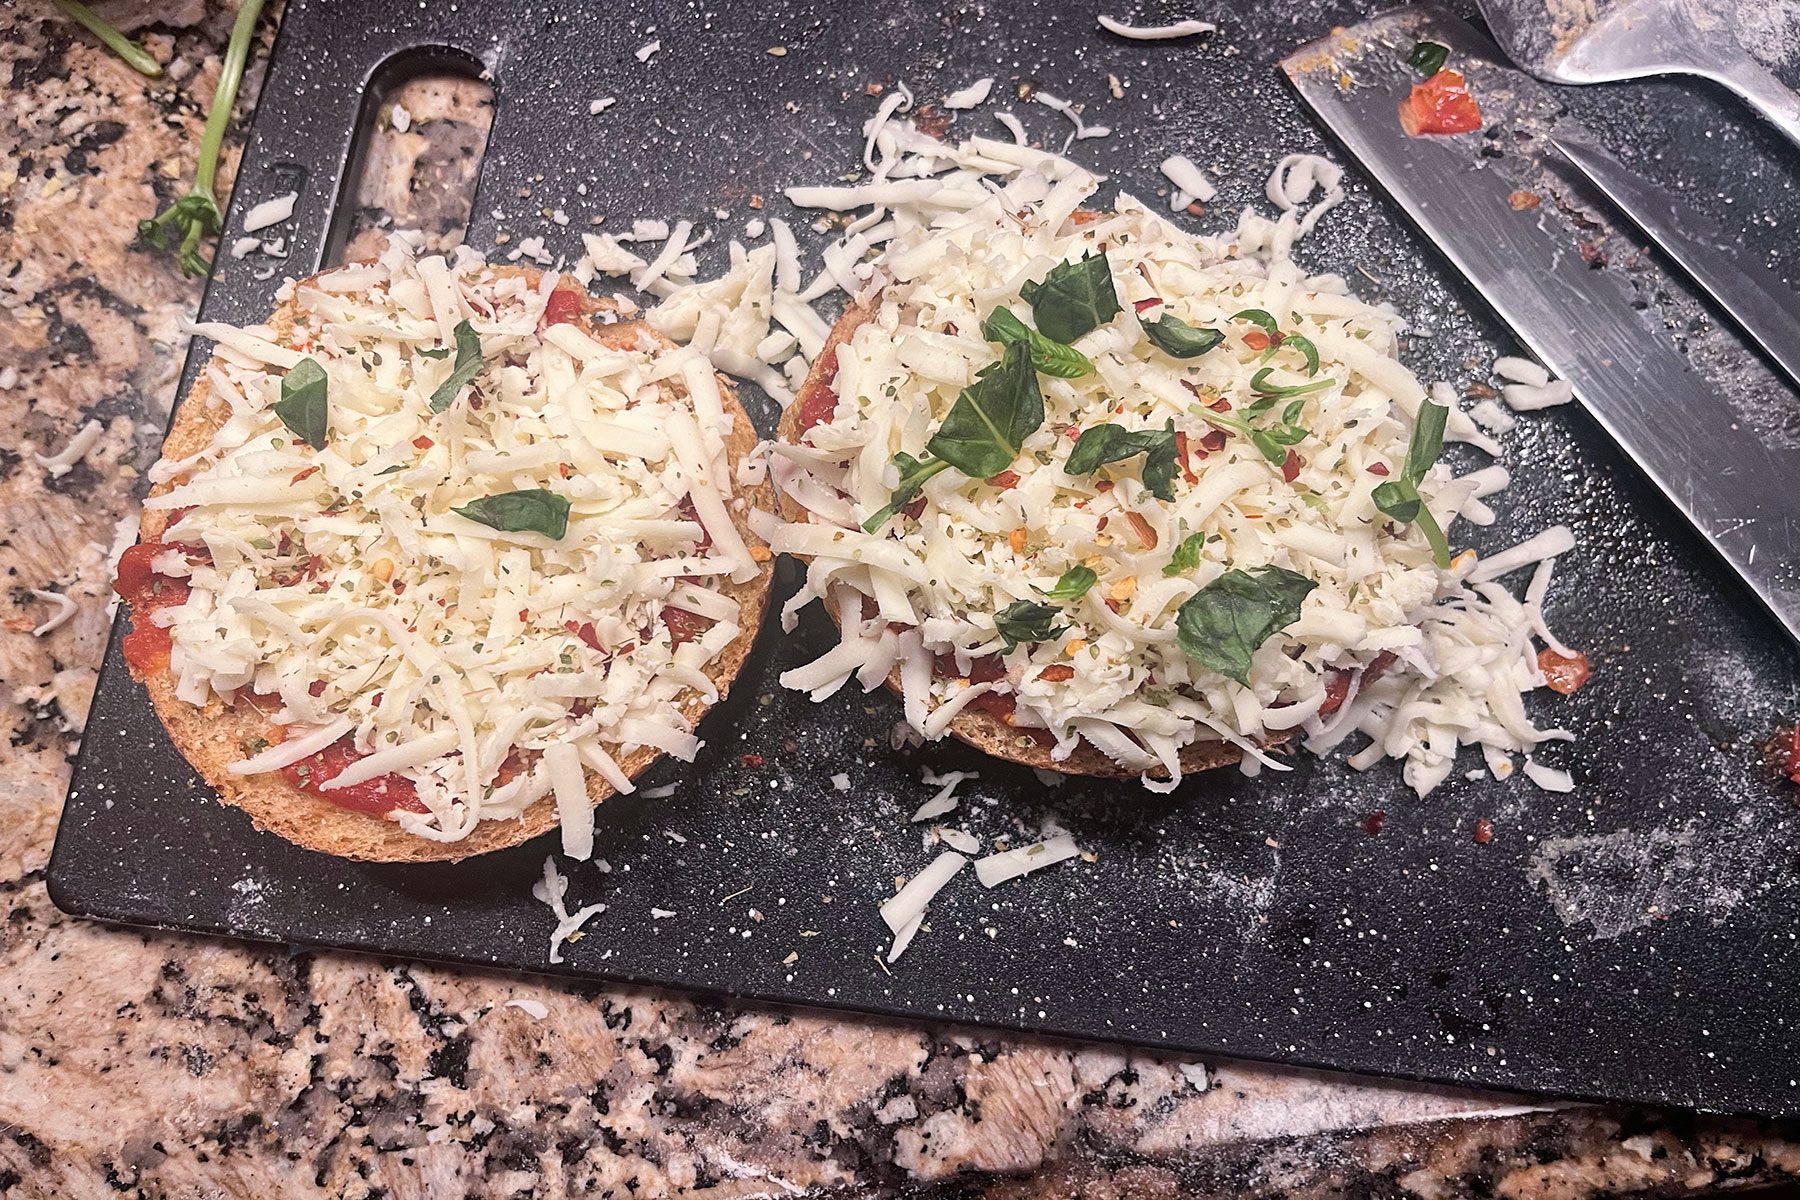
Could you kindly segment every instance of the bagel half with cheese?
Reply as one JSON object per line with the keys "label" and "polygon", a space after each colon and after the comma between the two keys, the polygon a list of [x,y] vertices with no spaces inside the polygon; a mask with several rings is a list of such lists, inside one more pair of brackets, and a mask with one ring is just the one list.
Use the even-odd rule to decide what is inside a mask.
{"label": "bagel half with cheese", "polygon": [[774,507],[747,412],[702,356],[672,345],[621,306],[538,270],[488,265],[474,252],[421,256],[399,236],[381,257],[289,283],[266,326],[202,326],[217,350],[174,418],[135,545],[123,557],[117,587],[132,609],[124,653],[176,745],[224,802],[246,810],[259,827],[326,854],[380,861],[453,860],[518,844],[561,825],[565,853],[591,853],[594,808],[664,754],[693,758],[696,722],[727,691],[746,658],[768,601],[772,556],[750,529],[750,512]]}
{"label": "bagel half with cheese", "polygon": [[[820,599],[839,627],[840,645],[782,680],[821,699],[853,677],[866,688],[884,681],[903,698],[907,721],[929,739],[951,734],[999,758],[1076,775],[1139,776],[1154,790],[1171,790],[1184,775],[1232,762],[1286,769],[1267,750],[1302,733],[1334,745],[1350,701],[1398,665],[1384,697],[1437,686],[1418,648],[1449,559],[1440,534],[1474,491],[1435,463],[1445,411],[1424,409],[1425,390],[1395,357],[1402,320],[1349,294],[1340,278],[1308,278],[1287,258],[1242,255],[1228,237],[1194,238],[1122,195],[1111,212],[1082,209],[1097,181],[1078,171],[1057,180],[1027,175],[965,213],[903,231],[887,245],[784,416],[774,454],[785,519],[771,545],[808,561],[808,580],[783,614]],[[1380,504],[1384,481],[1405,482],[1422,516],[1396,521]]]}

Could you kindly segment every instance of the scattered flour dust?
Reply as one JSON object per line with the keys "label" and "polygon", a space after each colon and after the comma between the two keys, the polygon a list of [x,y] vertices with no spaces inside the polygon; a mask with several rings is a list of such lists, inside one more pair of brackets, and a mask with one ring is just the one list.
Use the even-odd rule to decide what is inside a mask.
{"label": "scattered flour dust", "polygon": [[1620,830],[1612,833],[1543,840],[1526,870],[1527,880],[1544,891],[1564,926],[1591,924],[1594,939],[1609,939],[1658,921],[1702,915],[1717,924],[1753,893],[1768,888],[1769,872],[1761,867],[1776,840],[1753,828],[1704,829],[1692,821],[1676,829]]}

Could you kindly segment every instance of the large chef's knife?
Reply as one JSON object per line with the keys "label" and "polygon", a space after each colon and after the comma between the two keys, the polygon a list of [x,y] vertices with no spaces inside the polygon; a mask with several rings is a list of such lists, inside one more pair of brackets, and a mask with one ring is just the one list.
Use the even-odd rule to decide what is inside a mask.
{"label": "large chef's knife", "polygon": [[1573,136],[1557,136],[1552,143],[1571,164],[1699,283],[1794,382],[1800,383],[1800,297],[1747,252],[1743,246],[1639,176],[1604,151]]}
{"label": "large chef's knife", "polygon": [[[1623,270],[1594,270],[1581,253],[1577,234],[1551,212],[1538,212],[1542,157],[1522,152],[1555,121],[1558,107],[1543,85],[1504,65],[1493,43],[1444,9],[1421,5],[1397,9],[1304,47],[1281,64],[1304,101],[1547,366],[1570,383],[1583,404],[1771,609],[1792,636],[1800,633],[1800,451],[1774,448],[1728,397],[1698,374],[1652,317],[1633,308],[1632,282]],[[1405,61],[1422,39],[1449,47],[1450,65],[1465,73],[1488,121],[1509,135],[1496,144],[1480,133],[1408,138],[1399,126],[1398,105],[1420,78]]]}

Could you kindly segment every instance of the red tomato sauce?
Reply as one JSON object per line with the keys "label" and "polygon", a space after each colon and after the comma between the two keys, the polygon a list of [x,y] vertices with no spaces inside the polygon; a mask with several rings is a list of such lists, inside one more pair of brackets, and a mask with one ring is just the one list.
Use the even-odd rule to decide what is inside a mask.
{"label": "red tomato sauce", "polygon": [[551,292],[547,300],[542,320],[544,326],[572,322],[578,319],[581,314],[583,298],[582,294],[570,289],[557,288]]}
{"label": "red tomato sauce", "polygon": [[153,624],[149,617],[159,609],[186,604],[190,590],[186,580],[157,574],[151,564],[156,557],[171,549],[185,550],[191,558],[205,554],[193,548],[160,542],[141,542],[128,548],[121,557],[114,585],[115,591],[131,608],[133,629],[122,639],[121,650],[134,677],[142,678],[168,668],[172,643],[168,630]]}
{"label": "red tomato sauce", "polygon": [[320,785],[340,774],[355,762],[366,756],[355,749],[347,735],[324,750],[281,769],[282,776],[295,787],[341,808],[374,815],[381,815],[396,810],[422,813],[428,811],[418,796],[414,784],[403,776],[388,774],[335,790],[324,790]]}

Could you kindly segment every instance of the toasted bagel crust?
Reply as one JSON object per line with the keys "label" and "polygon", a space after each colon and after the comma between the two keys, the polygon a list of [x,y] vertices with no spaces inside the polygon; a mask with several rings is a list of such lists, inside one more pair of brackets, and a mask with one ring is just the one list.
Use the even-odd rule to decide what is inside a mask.
{"label": "toasted bagel crust", "polygon": [[[391,862],[453,861],[518,845],[558,826],[554,797],[541,798],[517,818],[483,820],[461,841],[442,843],[413,835],[384,817],[347,810],[292,786],[279,772],[247,777],[230,775],[224,768],[244,757],[243,745],[252,738],[268,738],[278,727],[250,704],[228,706],[215,697],[201,708],[176,699],[173,675],[166,669],[139,677],[173,742],[225,804],[245,810],[256,826],[309,849],[351,859]],[[741,633],[705,670],[722,698],[742,667],[763,619],[772,583],[772,563],[764,562],[757,577],[738,585],[722,578],[719,590],[739,604]],[[210,384],[203,373],[177,411],[163,448],[164,459],[193,456],[209,444],[230,410],[212,400]],[[618,311],[614,302],[583,293],[583,310],[593,334],[605,344],[624,348],[646,334],[671,350],[674,345],[642,322],[601,323],[598,317]],[[758,443],[758,435],[729,382],[719,377],[722,399],[735,424],[726,443],[733,469]],[[634,778],[661,756],[655,748],[641,747],[632,754],[617,756],[623,773]],[[169,522],[167,511],[145,510],[139,540],[158,541]],[[752,507],[773,511],[773,488],[767,482],[740,490]],[[296,311],[291,301],[277,309],[268,323],[280,337],[292,332]],[[616,790],[596,773],[587,774],[588,796],[597,805]],[[696,723],[709,706],[691,692],[680,707]],[[731,516],[748,545],[763,545],[750,529],[747,510]],[[522,275],[534,289],[542,277],[536,269],[494,266],[495,273]],[[152,496],[177,486],[172,480],[153,487]]]}
{"label": "toasted bagel crust", "polygon": [[[952,719],[948,732],[971,746],[989,755],[1031,767],[1076,775],[1113,778],[1135,778],[1141,773],[1122,767],[1083,739],[1067,759],[1053,759],[1048,748],[995,714],[965,709]],[[803,434],[799,419],[809,397],[822,388],[831,387],[838,348],[874,317],[879,298],[865,298],[853,303],[835,325],[792,404],[784,412],[777,432],[780,441],[798,445]],[[1238,748],[1221,741],[1200,741],[1183,748],[1180,758],[1184,775],[1234,763],[1242,757]],[[780,499],[782,514],[790,521],[808,520],[809,515],[784,494]],[[897,695],[901,693],[900,673],[897,667],[888,674],[886,685]]]}

